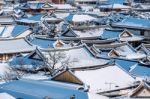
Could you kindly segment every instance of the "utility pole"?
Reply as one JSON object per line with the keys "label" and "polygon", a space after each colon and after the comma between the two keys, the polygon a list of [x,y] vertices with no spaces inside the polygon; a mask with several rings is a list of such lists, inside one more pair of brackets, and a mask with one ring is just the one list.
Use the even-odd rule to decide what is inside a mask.
{"label": "utility pole", "polygon": [[111,90],[113,84],[114,86],[114,83],[109,82],[105,82],[105,84],[109,86],[109,90]]}

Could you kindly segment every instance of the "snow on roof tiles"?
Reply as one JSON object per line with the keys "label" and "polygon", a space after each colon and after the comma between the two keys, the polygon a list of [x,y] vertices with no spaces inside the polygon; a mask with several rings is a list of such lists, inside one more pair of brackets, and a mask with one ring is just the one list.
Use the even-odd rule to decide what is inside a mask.
{"label": "snow on roof tiles", "polygon": [[64,83],[53,81],[43,81],[27,80],[17,80],[19,81],[15,81],[1,85],[0,92],[3,91],[4,91],[14,96],[15,97],[30,99],[41,99],[47,96],[51,98],[60,99],[70,99],[71,96],[75,95],[75,98],[78,99],[88,99],[87,93],[79,90],[77,89],[81,87],[81,86],[70,84]]}
{"label": "snow on roof tiles", "polygon": [[30,45],[24,38],[20,38],[18,39],[0,39],[0,54],[7,54],[16,53],[29,52],[34,50],[35,49],[34,46]]}
{"label": "snow on roof tiles", "polygon": [[[130,86],[128,85],[134,81],[134,80],[131,76],[116,65],[112,66],[107,66],[103,68],[94,70],[77,71],[75,71],[75,75],[79,77],[79,78],[85,82],[85,84],[90,85],[90,91],[93,92],[98,92],[102,91],[111,90],[115,89]],[[112,83],[111,89],[108,83]],[[119,87],[116,87],[117,86]]]}

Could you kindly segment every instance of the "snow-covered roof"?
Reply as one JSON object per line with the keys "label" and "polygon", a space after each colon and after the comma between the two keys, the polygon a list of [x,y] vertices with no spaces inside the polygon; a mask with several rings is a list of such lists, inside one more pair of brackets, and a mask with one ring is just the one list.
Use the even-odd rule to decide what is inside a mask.
{"label": "snow-covered roof", "polygon": [[99,95],[98,94],[88,93],[88,99],[110,99],[108,97]]}
{"label": "snow-covered roof", "polygon": [[123,4],[125,0],[114,0],[116,1],[112,0],[107,0],[108,2],[108,4],[114,4],[115,3],[119,4]]}
{"label": "snow-covered roof", "polygon": [[76,9],[76,8],[69,4],[54,4],[46,2],[45,3],[41,2],[28,2],[27,4],[22,6],[21,8],[24,9],[30,9],[28,8],[35,9],[50,9],[63,10],[72,10]]}
{"label": "snow-covered roof", "polygon": [[141,65],[136,61],[129,60],[123,59],[115,59],[115,63],[117,64],[123,69],[132,75],[137,77],[140,76],[140,77],[149,76],[150,74],[149,70],[150,72],[150,68],[143,65]]}
{"label": "snow-covered roof", "polygon": [[51,14],[47,14],[42,17],[41,16],[41,21],[44,21],[52,23],[59,23],[64,20],[60,18],[56,18],[58,17],[53,13],[49,13]]}
{"label": "snow-covered roof", "polygon": [[68,15],[65,19],[66,21],[71,22],[83,22],[95,20],[96,18],[93,17],[88,15],[80,14],[72,14]]}
{"label": "snow-covered roof", "polygon": [[117,9],[124,9],[122,10],[127,9],[132,9],[130,8],[132,7],[121,4],[115,4],[117,3],[110,5],[104,5],[100,6],[100,8],[104,8]]}
{"label": "snow-covered roof", "polygon": [[16,99],[16,98],[12,96],[7,93],[0,93],[0,98],[3,99]]}
{"label": "snow-covered roof", "polygon": [[16,22],[25,23],[30,24],[34,24],[40,22],[38,21],[26,19],[19,19],[21,20],[16,20]]}
{"label": "snow-covered roof", "polygon": [[44,16],[44,14],[34,14],[34,15],[24,19],[27,19],[25,20],[34,21],[38,21],[36,22],[40,21],[42,16]]}
{"label": "snow-covered roof", "polygon": [[46,51],[51,52],[61,52],[65,54],[66,58],[69,58],[71,62],[72,61],[74,61],[76,62],[72,62],[70,66],[68,67],[71,68],[85,68],[98,66],[108,64],[109,62],[109,60],[105,59],[101,59],[100,57],[100,59],[93,57],[93,56],[89,49],[86,48],[88,47],[82,46],[78,46],[80,47],[66,48],[62,48],[55,50],[43,50],[42,53],[46,55],[47,54]]}
{"label": "snow-covered roof", "polygon": [[[4,92],[2,91],[8,92],[5,94],[1,93],[0,97],[3,96],[12,97],[10,98],[3,98],[6,99],[14,99],[19,98],[36,99],[42,99],[48,97],[46,98],[63,99],[71,99],[71,97],[75,97],[75,99],[107,99],[109,98],[107,97],[96,94],[87,92],[82,91],[84,90],[79,90],[82,86],[77,85],[73,84],[61,83],[62,82],[52,81],[41,81],[24,79],[24,80],[13,81],[5,84],[1,85],[0,92]],[[23,87],[20,87],[21,86]],[[12,98],[13,97],[15,98]]]}
{"label": "snow-covered roof", "polygon": [[113,23],[112,22],[112,26],[123,27],[130,28],[139,29],[143,29],[150,30],[150,20],[137,18],[130,17],[125,19],[121,22]]}
{"label": "snow-covered roof", "polygon": [[56,40],[53,39],[49,39],[37,37],[32,38],[32,37],[28,39],[31,44],[38,46],[42,48],[54,48],[54,46],[53,45]]}
{"label": "snow-covered roof", "polygon": [[87,30],[81,31],[83,30],[80,31],[74,30],[74,34],[75,33],[80,37],[99,37],[103,32],[103,28],[98,28],[94,29]]}
{"label": "snow-covered roof", "polygon": [[9,16],[0,16],[0,24],[10,24],[14,23],[14,21],[13,17]]}
{"label": "snow-covered roof", "polygon": [[[130,41],[128,42],[140,41],[144,39],[144,37],[135,35],[130,32],[129,31],[125,29],[124,31],[122,30],[112,30],[104,29],[102,33],[101,32],[101,36],[104,40],[105,39],[115,38],[121,41]],[[122,34],[127,32],[129,32],[131,36],[125,36],[127,37],[119,36]]]}
{"label": "snow-covered roof", "polygon": [[116,38],[118,39],[119,38],[119,34],[124,30],[114,30],[104,29],[102,35],[101,36],[103,39]]}
{"label": "snow-covered roof", "polygon": [[[145,94],[146,95],[142,94],[144,95],[140,94],[140,93],[142,89],[147,89],[149,92],[150,87],[150,83],[145,81],[141,81],[138,87],[137,87],[132,91],[129,93],[129,96],[133,98],[135,97],[138,98],[145,98],[150,97],[150,96],[147,92],[147,95]],[[143,93],[144,93],[144,92],[143,91]]]}
{"label": "snow-covered roof", "polygon": [[34,50],[35,48],[35,47],[31,45],[31,44],[27,42],[28,41],[23,38],[18,38],[16,39],[0,39],[0,54],[12,54],[26,52],[30,52]]}
{"label": "snow-covered roof", "polygon": [[141,36],[131,36],[133,37],[120,38],[120,41],[130,41],[128,42],[132,41],[130,42],[134,41],[132,42],[137,41],[141,41],[145,38]]}
{"label": "snow-covered roof", "polygon": [[76,8],[69,4],[52,4],[52,6],[59,10],[59,9],[62,10],[69,10],[76,9]]}
{"label": "snow-covered roof", "polygon": [[[26,31],[30,29],[29,28],[28,26],[18,25],[10,25],[8,26],[0,26],[0,36],[3,37],[16,37],[20,35]],[[30,31],[30,33],[31,33],[31,32]]]}
{"label": "snow-covered roof", "polygon": [[111,57],[112,53],[112,51],[116,51],[114,52],[118,54],[117,55],[116,57],[120,57],[128,59],[141,59],[147,56],[146,55],[145,53],[138,52],[128,43],[113,43],[111,44],[107,44],[99,45],[101,44],[97,45],[99,44],[94,44],[93,47],[94,49],[99,50],[100,50],[100,56],[105,57],[109,57],[107,56]]}
{"label": "snow-covered roof", "polygon": [[78,89],[83,86],[81,86],[72,84],[63,83],[54,81],[44,81],[28,80],[17,80],[19,81],[14,81],[1,85],[0,92],[4,92],[4,91],[13,96],[14,97],[18,98],[19,96],[19,98],[34,99],[41,99],[47,96],[48,97],[56,99],[70,99],[70,97],[75,97],[77,99],[88,99],[87,93],[82,90],[78,90]]}
{"label": "snow-covered roof", "polygon": [[69,13],[65,12],[61,13],[60,11],[59,13],[55,13],[55,15],[58,17],[56,18],[60,18],[63,19],[69,15]]}
{"label": "snow-covered roof", "polygon": [[[89,85],[90,87],[90,92],[99,92],[108,90],[112,90],[115,89],[129,86],[131,83],[135,81],[131,76],[119,67],[116,65],[112,66],[107,66],[103,68],[94,70],[77,71],[75,71],[75,75],[85,82],[85,84]],[[110,84],[108,83],[112,83],[110,89]]]}

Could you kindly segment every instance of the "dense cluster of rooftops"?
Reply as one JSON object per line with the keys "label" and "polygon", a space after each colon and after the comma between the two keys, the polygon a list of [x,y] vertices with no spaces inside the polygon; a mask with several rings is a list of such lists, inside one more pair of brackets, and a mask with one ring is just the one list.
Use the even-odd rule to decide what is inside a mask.
{"label": "dense cluster of rooftops", "polygon": [[74,3],[68,4],[67,3],[61,4],[57,4],[47,1],[29,1],[22,3],[11,2],[14,0],[7,0],[0,3],[0,78],[0,99],[137,99],[150,98],[150,22],[148,14],[149,14],[149,9],[144,2],[144,4],[132,2],[129,0],[99,0],[99,2],[95,4],[93,0],[75,0]]}

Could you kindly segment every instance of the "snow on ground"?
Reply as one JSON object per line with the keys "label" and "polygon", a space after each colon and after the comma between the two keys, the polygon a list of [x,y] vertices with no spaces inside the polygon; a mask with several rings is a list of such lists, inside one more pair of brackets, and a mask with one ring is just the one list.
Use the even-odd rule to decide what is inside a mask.
{"label": "snow on ground", "polygon": [[[75,75],[78,77],[88,85],[90,86],[90,92],[96,92],[94,93],[98,92],[110,90],[116,89],[129,86],[131,83],[135,81],[130,75],[117,66],[116,65],[114,66],[109,66],[101,69],[93,70],[77,71],[75,71]],[[111,87],[110,85],[111,83]]]}

